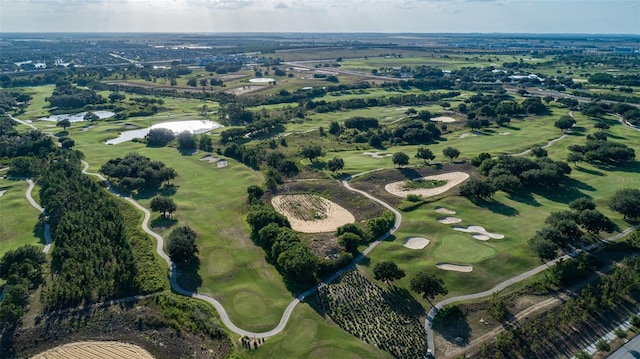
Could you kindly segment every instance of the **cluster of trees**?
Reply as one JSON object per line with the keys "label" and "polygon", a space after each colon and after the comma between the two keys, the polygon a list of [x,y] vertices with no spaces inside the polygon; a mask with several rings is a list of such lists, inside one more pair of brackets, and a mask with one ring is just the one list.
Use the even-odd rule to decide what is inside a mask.
{"label": "cluster of trees", "polygon": [[178,265],[182,265],[192,259],[198,251],[196,243],[197,234],[193,229],[188,226],[182,226],[174,229],[170,234],[167,241],[167,248],[169,256],[174,263]]}
{"label": "cluster of trees", "polygon": [[32,96],[24,92],[20,91],[0,91],[0,115],[8,112],[15,109],[20,110],[25,109],[32,97]]}
{"label": "cluster of trees", "polygon": [[329,101],[322,100],[318,101],[307,101],[303,106],[308,110],[313,110],[319,113],[333,112],[352,109],[359,109],[372,107],[398,105],[399,106],[419,106],[437,102],[445,99],[459,96],[461,92],[453,91],[448,92],[441,92],[399,95],[386,97],[362,98],[357,98],[345,100]]}
{"label": "cluster of trees", "polygon": [[[497,189],[509,193],[514,193],[524,186],[528,188],[557,188],[562,182],[571,172],[571,168],[564,162],[558,161],[554,161],[545,156],[539,157],[532,159],[518,156],[502,155],[495,159],[491,158],[489,154],[481,154],[482,160],[478,168],[479,173],[487,177],[487,181]],[[473,160],[477,164],[479,159]]]}
{"label": "cluster of trees", "polygon": [[25,307],[28,305],[29,293],[40,285],[44,278],[43,270],[43,266],[46,262],[46,256],[39,247],[32,245],[26,245],[7,252],[0,260],[0,277],[6,281],[4,289],[4,294],[2,302],[0,302],[0,333],[7,326],[16,325],[24,313]]}
{"label": "cluster of trees", "polygon": [[75,86],[67,81],[61,81],[57,83],[51,97],[44,99],[49,103],[51,107],[55,107],[59,110],[65,110],[83,108],[87,105],[105,104],[107,100],[93,90],[89,89],[82,89]]}
{"label": "cluster of trees", "polygon": [[[8,117],[0,116],[0,158],[12,158],[24,156],[42,156],[54,150],[56,146],[51,138],[39,130],[31,130],[20,134],[15,128],[16,123]],[[18,172],[17,174],[22,174]]]}
{"label": "cluster of trees", "polygon": [[[588,285],[561,306],[524,322],[499,334],[494,342],[484,345],[479,354],[479,358],[514,357],[553,357],[562,352],[566,352],[566,344],[569,340],[568,335],[574,336],[578,333],[586,333],[594,331],[593,323],[599,319],[598,314],[606,316],[609,311],[613,310],[617,311],[627,307],[630,298],[637,298],[640,291],[640,258],[633,256],[623,260],[615,266],[613,272],[595,285]],[[578,259],[575,267],[585,266]],[[567,270],[574,266],[572,263]]]}
{"label": "cluster of trees", "polygon": [[134,292],[135,286],[135,275],[137,270],[129,241],[125,235],[124,219],[115,200],[94,181],[81,173],[80,153],[68,151],[62,152],[47,159],[39,181],[41,187],[40,196],[42,205],[47,213],[54,243],[51,264],[51,280],[43,293],[43,301],[47,309],[79,304],[84,301],[92,302]]}
{"label": "cluster of trees", "polygon": [[608,141],[607,135],[603,130],[587,136],[585,145],[572,145],[567,148],[571,151],[566,160],[576,163],[582,161],[594,164],[601,164],[615,166],[620,166],[635,160],[635,150],[622,143]]}
{"label": "cluster of trees", "polygon": [[241,142],[255,136],[266,134],[275,130],[279,131],[283,130],[282,125],[283,120],[279,118],[266,118],[256,117],[259,119],[253,120],[254,116],[252,114],[252,122],[246,125],[223,130],[220,135],[220,140],[222,144],[226,144],[230,142]]}
{"label": "cluster of trees", "polygon": [[616,191],[609,201],[609,206],[611,210],[621,213],[624,217],[624,219],[635,218],[640,218],[640,189],[634,188],[624,188]]}
{"label": "cluster of trees", "polygon": [[538,256],[542,260],[548,260],[556,258],[558,248],[565,248],[577,244],[582,237],[581,227],[590,233],[597,233],[601,231],[611,232],[615,229],[615,225],[610,219],[600,212],[596,210],[596,204],[590,199],[585,197],[581,197],[569,203],[570,210],[558,212],[553,212],[544,220],[547,226],[538,231],[528,242],[530,247]]}
{"label": "cluster of trees", "polygon": [[589,76],[588,79],[589,83],[605,85],[635,86],[640,86],[640,75],[633,74],[619,75],[614,76],[614,75],[606,73],[596,73]]}
{"label": "cluster of trees", "polygon": [[622,116],[624,120],[636,126],[640,126],[640,111],[637,107],[622,103],[616,103],[611,107],[611,111],[612,111]]}
{"label": "cluster of trees", "polygon": [[162,161],[153,161],[149,158],[136,153],[129,153],[123,158],[111,159],[101,167],[100,172],[107,176],[116,185],[130,191],[137,190],[149,190],[159,188],[163,182],[169,181],[175,178],[177,174],[173,168],[167,167]]}

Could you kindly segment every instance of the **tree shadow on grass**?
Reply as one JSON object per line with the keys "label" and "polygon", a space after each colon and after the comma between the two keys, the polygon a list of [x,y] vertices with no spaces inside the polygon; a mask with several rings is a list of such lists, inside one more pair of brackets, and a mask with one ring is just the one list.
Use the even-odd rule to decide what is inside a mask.
{"label": "tree shadow on grass", "polygon": [[128,195],[137,200],[145,199],[149,199],[159,195],[163,196],[168,197],[175,195],[180,187],[173,184],[165,184],[158,188],[145,189],[134,194],[131,192],[125,193],[121,192],[124,196]]}
{"label": "tree shadow on grass", "polygon": [[518,191],[520,192],[508,194],[507,198],[511,199],[511,200],[525,204],[534,207],[540,207],[541,205],[533,196],[531,192],[527,191]]}
{"label": "tree shadow on grass", "polygon": [[412,168],[397,168],[398,172],[400,172],[405,178],[410,179],[420,178],[423,177],[416,169]]}
{"label": "tree shadow on grass", "polygon": [[580,172],[596,176],[604,176],[604,173],[600,171],[586,168],[580,166],[576,166],[576,170]]}
{"label": "tree shadow on grass", "polygon": [[441,309],[437,312],[433,321],[433,329],[444,337],[445,340],[457,346],[462,346],[468,343],[471,333],[471,329],[467,320],[467,317],[458,306],[448,306]]}
{"label": "tree shadow on grass", "polygon": [[564,184],[554,189],[538,189],[533,192],[547,199],[555,202],[567,204],[580,197],[591,197],[586,195],[579,190],[580,189],[587,191],[594,192],[595,188],[577,180],[573,179],[568,179]]}
{"label": "tree shadow on grass", "polygon": [[195,257],[186,262],[182,264],[176,265],[178,276],[178,284],[184,289],[195,292],[202,286],[202,278],[199,273],[200,267],[200,262],[199,258]]}
{"label": "tree shadow on grass", "polygon": [[45,223],[43,219],[41,218],[35,225],[33,229],[33,236],[39,239],[39,243],[46,245],[46,240],[44,232],[45,230]]}
{"label": "tree shadow on grass", "polygon": [[404,311],[409,310],[413,315],[417,317],[422,317],[427,315],[426,311],[424,307],[415,299],[407,289],[399,287],[393,284],[390,284],[386,291],[390,295],[386,298],[390,305],[392,310],[404,312]]}
{"label": "tree shadow on grass", "polygon": [[152,229],[165,228],[170,228],[177,224],[179,220],[172,218],[167,218],[160,216],[150,221],[150,226]]}
{"label": "tree shadow on grass", "polygon": [[515,208],[505,204],[492,199],[488,201],[474,198],[470,198],[470,201],[479,207],[487,209],[495,213],[510,217],[518,215],[519,211]]}

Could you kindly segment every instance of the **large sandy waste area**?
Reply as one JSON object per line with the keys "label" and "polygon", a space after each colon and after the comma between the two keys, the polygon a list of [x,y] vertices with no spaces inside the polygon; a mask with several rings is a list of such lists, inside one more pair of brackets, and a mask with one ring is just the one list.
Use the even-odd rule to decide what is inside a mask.
{"label": "large sandy waste area", "polygon": [[126,343],[118,342],[87,341],[81,342],[71,343],[59,346],[34,356],[33,359],[153,359],[154,357],[145,350],[138,346]]}
{"label": "large sandy waste area", "polygon": [[[310,233],[333,232],[339,227],[346,224],[355,222],[355,217],[346,209],[333,202],[318,196],[306,194],[296,194],[294,195],[280,195],[273,197],[271,202],[274,208],[280,213],[287,217],[293,230],[304,233]],[[310,213],[318,213],[319,217],[315,218]]]}
{"label": "large sandy waste area", "polygon": [[410,194],[416,194],[425,197],[431,197],[443,193],[468,179],[469,175],[463,172],[451,172],[432,176],[424,177],[421,180],[447,180],[446,184],[442,186],[434,188],[423,188],[407,190],[403,189],[406,181],[400,181],[391,183],[386,185],[385,188],[388,192],[399,197],[404,197]]}

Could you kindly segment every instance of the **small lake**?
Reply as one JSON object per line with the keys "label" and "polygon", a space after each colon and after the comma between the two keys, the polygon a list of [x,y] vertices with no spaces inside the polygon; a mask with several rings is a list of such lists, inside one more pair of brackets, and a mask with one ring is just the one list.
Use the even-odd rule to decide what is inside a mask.
{"label": "small lake", "polygon": [[224,127],[220,124],[209,120],[191,120],[187,121],[177,121],[158,123],[146,128],[121,132],[117,138],[105,141],[105,144],[109,145],[113,145],[132,140],[135,138],[143,138],[148,134],[151,129],[163,128],[171,130],[176,134],[186,131],[195,134],[204,133],[217,128]]}
{"label": "small lake", "polygon": [[[54,115],[47,117],[39,118],[38,120],[54,122],[57,122],[64,119],[68,119],[71,122],[79,122],[84,121],[84,117],[87,112],[82,112],[74,115],[68,114]],[[97,115],[100,119],[104,119],[112,117],[116,114],[110,111],[93,111],[93,113]]]}
{"label": "small lake", "polygon": [[276,81],[272,78],[253,78],[249,80],[249,82],[254,83],[268,83]]}

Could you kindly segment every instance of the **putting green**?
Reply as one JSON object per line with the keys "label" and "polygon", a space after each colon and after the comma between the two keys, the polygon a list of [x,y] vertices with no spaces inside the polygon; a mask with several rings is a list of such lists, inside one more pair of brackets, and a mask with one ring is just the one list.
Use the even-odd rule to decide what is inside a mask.
{"label": "putting green", "polygon": [[433,256],[444,261],[455,263],[475,263],[492,257],[496,255],[497,251],[493,248],[487,245],[481,243],[474,239],[469,235],[452,234],[443,235],[438,246],[433,251]]}

